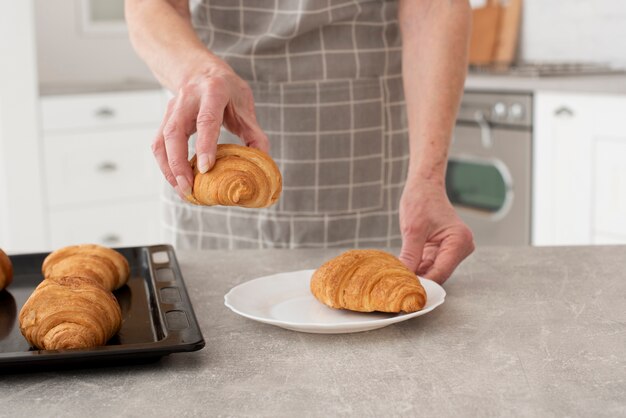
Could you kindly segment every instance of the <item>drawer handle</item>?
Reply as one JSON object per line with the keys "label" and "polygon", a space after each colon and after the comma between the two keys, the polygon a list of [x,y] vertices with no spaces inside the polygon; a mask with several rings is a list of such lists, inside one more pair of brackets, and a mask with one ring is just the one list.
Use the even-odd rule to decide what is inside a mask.
{"label": "drawer handle", "polygon": [[117,171],[117,167],[118,168],[116,164],[112,162],[104,162],[100,164],[99,164],[97,168],[98,171],[102,173],[111,173]]}
{"label": "drawer handle", "polygon": [[574,116],[574,112],[570,108],[563,106],[560,107],[554,111],[554,115],[556,116],[563,117],[572,117]]}
{"label": "drawer handle", "polygon": [[119,244],[121,242],[121,238],[119,235],[115,234],[111,233],[113,234],[108,234],[102,237],[101,242],[106,245],[110,246]]}
{"label": "drawer handle", "polygon": [[103,119],[109,119],[114,117],[115,115],[115,110],[106,106],[95,111],[94,115],[98,118]]}

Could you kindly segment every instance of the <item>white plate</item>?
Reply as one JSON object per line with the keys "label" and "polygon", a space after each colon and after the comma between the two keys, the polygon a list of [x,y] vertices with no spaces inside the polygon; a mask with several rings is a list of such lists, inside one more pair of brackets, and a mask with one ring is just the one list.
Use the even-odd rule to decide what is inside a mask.
{"label": "white plate", "polygon": [[310,290],[310,278],[315,270],[302,270],[257,278],[234,287],[225,296],[225,305],[236,313],[250,319],[292,330],[313,333],[345,333],[365,331],[379,328],[426,314],[444,302],[446,292],[441,286],[430,280],[419,278],[427,294],[427,304],[422,310],[412,313],[393,314],[376,312],[370,313],[362,313],[330,308],[315,299]]}

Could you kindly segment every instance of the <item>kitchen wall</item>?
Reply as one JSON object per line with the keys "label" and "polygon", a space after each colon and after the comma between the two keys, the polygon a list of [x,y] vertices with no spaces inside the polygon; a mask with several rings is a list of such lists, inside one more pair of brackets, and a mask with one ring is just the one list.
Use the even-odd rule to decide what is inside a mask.
{"label": "kitchen wall", "polygon": [[[523,15],[520,48],[520,59],[528,61],[588,61],[606,63],[626,68],[626,0],[523,0]],[[473,7],[481,7],[488,0],[470,0]],[[508,0],[500,0],[504,3]]]}
{"label": "kitchen wall", "polygon": [[82,14],[83,0],[35,0],[35,9],[37,40],[37,59],[40,84],[48,85],[81,84],[126,84],[136,82],[156,82],[147,67],[135,54],[129,42],[127,32],[123,30],[102,33],[85,31],[82,25]]}
{"label": "kitchen wall", "polygon": [[522,57],[526,60],[576,60],[604,62],[626,67],[626,0],[524,0],[524,12],[521,49]]}

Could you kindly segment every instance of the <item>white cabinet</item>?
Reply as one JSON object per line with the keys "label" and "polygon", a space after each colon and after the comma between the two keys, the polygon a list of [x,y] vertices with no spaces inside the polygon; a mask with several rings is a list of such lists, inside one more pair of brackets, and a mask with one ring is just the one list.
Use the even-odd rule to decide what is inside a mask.
{"label": "white cabinet", "polygon": [[77,243],[91,242],[111,246],[125,246],[153,244],[159,242],[159,191],[162,183],[160,173],[151,152],[150,145],[162,118],[166,101],[163,91],[144,91],[68,96],[47,96],[41,99],[42,143],[50,249]]}
{"label": "white cabinet", "polygon": [[626,97],[616,96],[551,93],[538,93],[535,98],[535,115],[533,199],[533,245],[560,245],[626,243],[626,125],[622,122],[626,111]]}

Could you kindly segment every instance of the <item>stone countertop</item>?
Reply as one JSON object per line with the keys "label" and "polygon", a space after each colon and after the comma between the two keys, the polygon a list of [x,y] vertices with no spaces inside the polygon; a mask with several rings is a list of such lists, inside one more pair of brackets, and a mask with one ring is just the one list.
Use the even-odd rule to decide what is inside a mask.
{"label": "stone countertop", "polygon": [[294,332],[244,319],[224,307],[223,296],[231,287],[253,278],[277,272],[314,268],[340,250],[295,250],[179,252],[178,257],[207,346],[199,352],[173,354],[155,363],[132,366],[8,375],[0,378],[0,415],[21,416],[273,416],[556,416],[622,416],[626,415],[626,246],[605,247],[479,248],[445,285],[448,295],[445,303],[429,314],[370,332],[334,335],[308,334]]}
{"label": "stone countertop", "polygon": [[502,92],[529,92],[533,93],[542,91],[572,93],[599,94],[607,94],[626,95],[626,74],[591,75],[583,76],[551,77],[532,77],[501,75],[487,75],[469,74],[465,83],[465,90]]}

